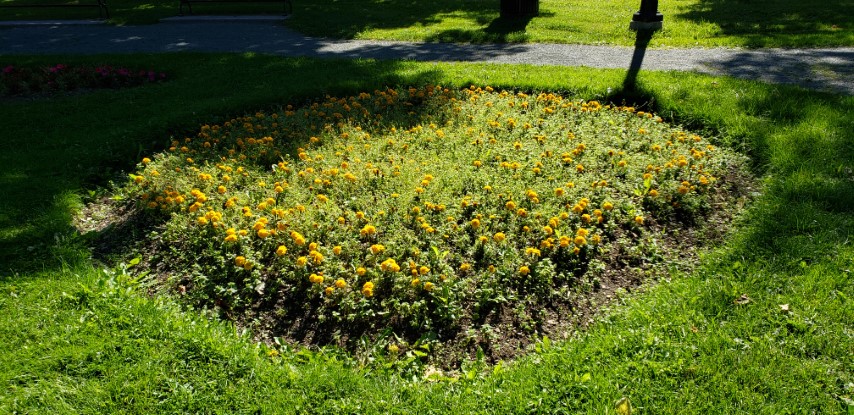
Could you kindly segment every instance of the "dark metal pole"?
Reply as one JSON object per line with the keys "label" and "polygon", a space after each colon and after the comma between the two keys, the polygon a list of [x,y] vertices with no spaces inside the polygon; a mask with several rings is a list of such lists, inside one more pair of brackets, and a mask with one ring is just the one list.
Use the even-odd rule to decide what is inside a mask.
{"label": "dark metal pole", "polygon": [[662,14],[658,12],[658,0],[641,0],[640,10],[633,15],[633,18],[630,24],[630,29],[635,30],[653,30],[662,28],[663,16]]}

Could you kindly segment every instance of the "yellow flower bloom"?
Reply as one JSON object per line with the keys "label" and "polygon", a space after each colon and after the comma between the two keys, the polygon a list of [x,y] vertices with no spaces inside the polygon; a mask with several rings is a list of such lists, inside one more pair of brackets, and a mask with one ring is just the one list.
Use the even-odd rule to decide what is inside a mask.
{"label": "yellow flower bloom", "polygon": [[374,285],[372,282],[368,281],[363,286],[361,291],[364,296],[369,298],[373,296],[373,293]]}
{"label": "yellow flower bloom", "polygon": [[433,283],[428,281],[424,283],[424,290],[428,292],[432,291],[434,287],[434,285]]}
{"label": "yellow flower bloom", "polygon": [[277,249],[276,251],[276,255],[280,257],[285,255],[287,253],[287,249],[284,245],[280,245]]}
{"label": "yellow flower bloom", "polygon": [[383,252],[385,249],[385,247],[383,245],[379,244],[375,244],[370,247],[370,249],[371,253],[375,255],[376,255]]}
{"label": "yellow flower bloom", "polygon": [[341,278],[340,278],[336,280],[334,284],[336,288],[342,289],[346,287],[347,285],[346,281]]}
{"label": "yellow flower bloom", "polygon": [[384,272],[390,272],[394,273],[399,272],[401,268],[400,267],[393,258],[388,258],[380,264],[381,268]]}
{"label": "yellow flower bloom", "polygon": [[296,245],[300,246],[305,245],[306,241],[305,237],[301,234],[299,232],[293,231],[290,234],[290,236]]}
{"label": "yellow flower bloom", "polygon": [[530,268],[527,266],[521,266],[518,271],[522,276],[525,276],[529,274],[530,272]]}
{"label": "yellow flower bloom", "polygon": [[363,267],[358,267],[356,271],[356,274],[359,276],[363,276],[366,274],[367,270]]}
{"label": "yellow flower bloom", "polygon": [[243,256],[237,256],[234,261],[235,265],[239,266],[243,266],[247,261],[245,257]]}
{"label": "yellow flower bloom", "polygon": [[375,235],[377,231],[376,227],[370,224],[368,224],[364,226],[360,232],[360,235],[363,237]]}
{"label": "yellow flower bloom", "polygon": [[296,261],[296,265],[300,267],[304,267],[307,263],[308,261],[307,257],[303,256],[299,256]]}
{"label": "yellow flower bloom", "polygon": [[634,218],[635,223],[639,225],[643,225],[644,223],[644,217],[640,215],[639,215]]}
{"label": "yellow flower bloom", "polygon": [[538,198],[538,194],[534,191],[530,189],[529,188],[526,192],[526,195],[529,199],[534,200]]}
{"label": "yellow flower bloom", "polygon": [[506,235],[502,232],[497,232],[493,237],[494,241],[499,243],[504,241],[506,239]]}

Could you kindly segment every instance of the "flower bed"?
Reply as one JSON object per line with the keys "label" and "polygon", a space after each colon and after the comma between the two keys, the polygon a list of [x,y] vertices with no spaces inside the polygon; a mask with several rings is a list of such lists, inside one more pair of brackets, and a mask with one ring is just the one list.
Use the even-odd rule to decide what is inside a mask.
{"label": "flower bed", "polygon": [[711,211],[711,202],[726,199],[733,188],[723,178],[740,168],[743,158],[636,109],[568,99],[552,94],[529,95],[476,88],[453,90],[430,86],[422,88],[392,89],[343,98],[330,97],[298,108],[290,106],[274,113],[258,113],[201,128],[196,136],[174,140],[168,151],[143,160],[127,188],[145,210],[166,220],[165,228],[154,236],[158,253],[148,262],[165,276],[165,281],[196,305],[220,310],[230,316],[251,316],[274,335],[286,333],[302,341],[335,342],[362,335],[388,338],[395,353],[426,333],[444,339],[487,341],[490,326],[506,322],[527,336],[542,331],[549,310],[571,314],[577,296],[596,289],[603,272],[615,262],[638,265],[661,262],[663,233],[648,230],[693,223]]}
{"label": "flower bed", "polygon": [[134,70],[109,66],[73,66],[58,64],[53,66],[33,68],[9,65],[0,70],[0,96],[16,96],[73,91],[80,89],[122,88],[163,81],[167,78],[165,73],[148,70]]}

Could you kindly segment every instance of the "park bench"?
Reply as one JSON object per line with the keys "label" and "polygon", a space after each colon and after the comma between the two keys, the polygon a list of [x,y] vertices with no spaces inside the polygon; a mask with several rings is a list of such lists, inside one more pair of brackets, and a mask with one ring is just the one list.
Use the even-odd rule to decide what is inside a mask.
{"label": "park bench", "polygon": [[21,4],[8,4],[0,3],[0,8],[88,8],[97,7],[99,12],[99,17],[103,19],[109,19],[109,11],[105,0],[83,0],[85,1],[72,4],[68,3],[43,3]]}
{"label": "park bench", "polygon": [[293,9],[291,0],[180,0],[179,15],[184,15],[184,6],[186,5],[190,14],[193,15],[192,4],[197,3],[282,3],[284,16],[292,13]]}

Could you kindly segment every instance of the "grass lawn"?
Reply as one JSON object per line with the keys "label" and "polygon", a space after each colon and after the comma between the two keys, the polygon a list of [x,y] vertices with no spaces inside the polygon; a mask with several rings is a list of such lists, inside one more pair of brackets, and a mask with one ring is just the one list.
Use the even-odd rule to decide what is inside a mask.
{"label": "grass lawn", "polygon": [[[633,45],[635,37],[627,25],[639,6],[639,0],[609,0],[594,4],[579,0],[541,0],[540,15],[534,18],[511,21],[498,18],[498,1],[482,0],[417,2],[408,0],[359,1],[349,0],[320,1],[304,0],[294,2],[294,13],[286,25],[306,34],[348,39],[370,39],[455,42],[523,42]],[[660,3],[660,12],[665,16],[664,29],[655,34],[651,47],[809,47],[854,45],[853,6],[848,0],[806,1],[675,0]],[[126,0],[109,1],[112,22],[119,24],[149,24],[178,13],[178,2],[157,0],[139,3]],[[96,9],[56,9],[0,8],[0,19],[77,18],[96,18]],[[282,13],[279,4],[199,4],[196,9],[196,14],[271,14]],[[45,3],[45,0],[6,0],[1,3],[32,4]]]}
{"label": "grass lawn", "polygon": [[[851,277],[854,186],[853,98],[723,78],[680,73],[640,73],[635,91],[621,91],[625,71],[523,66],[289,59],[248,55],[175,55],[171,56],[57,57],[17,58],[15,64],[104,63],[167,72],[168,82],[131,89],[96,91],[46,99],[5,99],[0,102],[0,119],[5,127],[0,159],[0,349],[11,351],[0,356],[0,413],[609,413],[619,398],[627,397],[639,413],[851,413],[854,390],[854,285]],[[83,241],[70,226],[71,216],[109,180],[126,180],[126,173],[141,157],[168,147],[171,135],[182,136],[203,124],[328,94],[349,95],[390,85],[422,85],[428,82],[459,88],[474,84],[513,89],[558,91],[583,98],[648,103],[665,119],[716,137],[720,145],[747,153],[764,183],[762,192],[724,245],[704,256],[697,273],[677,275],[638,294],[617,297],[608,313],[584,332],[564,342],[540,342],[537,351],[516,362],[486,368],[471,362],[457,379],[429,383],[376,368],[368,372],[355,368],[358,363],[331,349],[313,352],[283,351],[278,357],[225,324],[180,309],[168,298],[150,298],[123,270],[93,263]]]}

